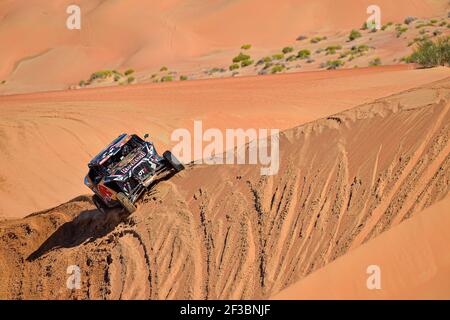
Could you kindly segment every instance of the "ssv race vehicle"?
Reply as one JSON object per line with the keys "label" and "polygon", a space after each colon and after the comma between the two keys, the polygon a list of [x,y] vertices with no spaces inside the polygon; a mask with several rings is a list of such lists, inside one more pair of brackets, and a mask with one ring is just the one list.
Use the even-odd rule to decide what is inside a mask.
{"label": "ssv race vehicle", "polygon": [[99,211],[106,212],[106,209],[121,206],[129,213],[135,212],[136,208],[135,203],[138,198],[152,183],[158,176],[161,173],[168,170],[173,170],[176,172],[183,170],[184,166],[174,157],[170,151],[165,151],[162,156],[158,154],[152,142],[146,141],[148,134],[144,135],[144,140],[134,134],[121,134],[103,150],[88,163],[89,171],[85,178],[84,183],[94,192],[93,201]]}

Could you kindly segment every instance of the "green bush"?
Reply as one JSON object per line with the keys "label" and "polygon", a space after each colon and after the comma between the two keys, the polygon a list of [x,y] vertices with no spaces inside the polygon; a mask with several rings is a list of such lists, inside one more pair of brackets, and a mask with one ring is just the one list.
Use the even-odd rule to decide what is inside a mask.
{"label": "green bush", "polygon": [[380,66],[381,64],[381,59],[378,57],[374,59],[369,62],[369,66]]}
{"label": "green bush", "polygon": [[448,37],[442,37],[434,41],[428,39],[423,41],[419,42],[413,53],[409,58],[409,61],[415,62],[425,67],[430,67],[439,66],[450,65],[450,41]]}
{"label": "green bush", "polygon": [[[79,83],[79,86],[82,87],[86,85],[86,84],[85,80],[81,80]],[[5,80],[3,80],[2,83],[3,85],[5,82]]]}
{"label": "green bush", "polygon": [[335,54],[337,50],[341,50],[342,48],[342,46],[340,45],[334,45],[332,46],[328,46],[325,50],[327,55],[331,54]]}
{"label": "green bush", "polygon": [[284,47],[282,50],[283,53],[286,54],[294,51],[294,48],[292,47]]}
{"label": "green bush", "polygon": [[388,23],[382,26],[381,30],[384,31],[389,27],[393,25],[393,23],[392,22],[388,22]]}
{"label": "green bush", "polygon": [[271,72],[273,74],[280,72],[281,72],[286,68],[282,65],[276,65],[272,67]]}
{"label": "green bush", "polygon": [[235,63],[229,66],[229,70],[232,71],[238,69],[239,69],[240,65],[239,67],[239,64]]}
{"label": "green bush", "polygon": [[161,79],[161,82],[169,82],[173,81],[173,77],[169,75],[165,76],[164,75]]}
{"label": "green bush", "polygon": [[134,70],[130,68],[131,69],[127,69],[124,73],[125,76],[127,76],[135,72],[134,71]]}
{"label": "green bush", "polygon": [[306,49],[303,49],[299,51],[297,55],[298,58],[303,59],[310,57],[311,53],[310,50]]}
{"label": "green bush", "polygon": [[241,67],[243,68],[248,66],[252,64],[253,64],[254,61],[249,59],[247,60],[245,60],[241,62]]}
{"label": "green bush", "polygon": [[397,37],[399,37],[404,33],[407,31],[408,31],[408,27],[404,26],[397,26],[396,29],[397,33]]}
{"label": "green bush", "polygon": [[327,69],[336,69],[344,65],[344,62],[341,60],[334,60],[330,61],[327,61],[326,65]]}
{"label": "green bush", "polygon": [[90,81],[92,81],[98,79],[105,79],[110,76],[112,76],[113,72],[110,70],[100,70],[102,71],[98,71],[90,75]]}
{"label": "green bush", "polygon": [[188,77],[184,75],[181,75],[180,77],[180,81],[184,81],[188,80]]}
{"label": "green bush", "polygon": [[272,55],[272,59],[275,60],[280,60],[284,58],[284,54],[280,53],[278,54],[276,54]]}
{"label": "green bush", "polygon": [[318,36],[314,37],[309,41],[314,44],[326,39],[328,38],[324,36],[324,37],[323,37]]}
{"label": "green bush", "polygon": [[293,61],[297,59],[297,56],[295,54],[288,56],[286,59],[286,61]]}
{"label": "green bush", "polygon": [[239,63],[245,60],[249,60],[250,58],[250,56],[242,53],[242,51],[238,56],[234,57],[232,61],[234,63]]}
{"label": "green bush", "polygon": [[349,37],[349,41],[352,41],[356,39],[361,37],[362,36],[360,32],[357,30],[354,29],[350,32]]}
{"label": "green bush", "polygon": [[241,49],[245,50],[249,50],[252,46],[251,44],[245,44],[241,46]]}
{"label": "green bush", "polygon": [[163,66],[160,68],[160,72],[163,72],[168,71],[168,68],[165,66]]}

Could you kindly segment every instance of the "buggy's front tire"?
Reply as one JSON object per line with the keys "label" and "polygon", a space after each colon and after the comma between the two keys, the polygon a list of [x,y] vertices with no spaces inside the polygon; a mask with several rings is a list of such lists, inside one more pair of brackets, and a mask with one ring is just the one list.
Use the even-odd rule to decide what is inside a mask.
{"label": "buggy's front tire", "polygon": [[116,194],[117,199],[123,208],[130,214],[137,210],[136,206],[130,200],[124,193],[120,192]]}
{"label": "buggy's front tire", "polygon": [[106,213],[106,206],[101,198],[96,194],[94,194],[92,198],[92,200],[98,211],[100,211],[102,213]]}
{"label": "buggy's front tire", "polygon": [[163,156],[176,171],[179,172],[185,169],[184,165],[169,151],[165,151],[163,154]]}

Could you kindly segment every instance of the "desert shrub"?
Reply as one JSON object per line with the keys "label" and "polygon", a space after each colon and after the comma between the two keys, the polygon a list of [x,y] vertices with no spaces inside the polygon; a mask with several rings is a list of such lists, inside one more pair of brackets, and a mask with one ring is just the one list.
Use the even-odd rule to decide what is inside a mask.
{"label": "desert shrub", "polygon": [[252,46],[251,44],[245,44],[241,46],[241,49],[245,50],[249,50]]}
{"label": "desert shrub", "polygon": [[224,68],[221,68],[215,67],[211,69],[207,72],[210,74],[217,73],[222,73],[226,71]]}
{"label": "desert shrub", "polygon": [[337,50],[341,50],[342,48],[342,46],[340,45],[334,45],[332,46],[328,46],[325,50],[327,55],[331,54],[335,54]]}
{"label": "desert shrub", "polygon": [[165,66],[163,66],[160,68],[160,72],[163,72],[168,71],[168,68]]}
{"label": "desert shrub", "polygon": [[367,22],[364,22],[362,25],[361,30],[367,30],[368,28]]}
{"label": "desert shrub", "polygon": [[135,81],[135,77],[133,76],[129,76],[127,79],[127,83],[131,83]]}
{"label": "desert shrub", "polygon": [[254,61],[250,59],[246,60],[245,60],[241,62],[241,67],[243,68],[248,66],[252,64],[253,64]]}
{"label": "desert shrub", "polygon": [[[80,82],[79,80],[79,86],[82,87],[86,85],[86,84],[85,80],[81,80]],[[2,84],[6,83],[4,81],[6,80],[3,80],[2,83]]]}
{"label": "desert shrub", "polygon": [[446,26],[447,22],[446,24],[446,21],[442,21],[439,25],[441,27]]}
{"label": "desert shrub", "polygon": [[372,31],[372,32],[376,32],[376,24],[375,20],[373,20],[369,22],[366,22],[366,28],[362,30],[366,30],[368,29]]}
{"label": "desert shrub", "polygon": [[239,64],[235,63],[229,66],[229,70],[232,71],[238,69],[239,69],[240,65],[239,67]]}
{"label": "desert shrub", "polygon": [[286,54],[294,51],[293,47],[284,47],[282,50],[283,53]]}
{"label": "desert shrub", "polygon": [[114,81],[116,82],[120,80],[121,78],[122,77],[118,74],[115,74],[114,77]]}
{"label": "desert shrub", "polygon": [[349,41],[352,41],[356,39],[361,37],[361,33],[357,30],[353,29],[350,33],[348,39],[349,37]]}
{"label": "desert shrub", "polygon": [[422,22],[416,25],[416,29],[421,29],[421,28],[433,26],[433,24],[428,22]]}
{"label": "desert shrub", "polygon": [[318,36],[314,37],[309,41],[314,44],[326,39],[328,38],[324,36],[324,37],[323,37]]}
{"label": "desert shrub", "polygon": [[398,37],[399,37],[408,30],[408,27],[404,26],[398,26],[397,28],[396,26],[397,36]]}
{"label": "desert shrub", "polygon": [[432,19],[431,18],[430,23],[434,24],[438,22],[438,20],[436,19]]}
{"label": "desert shrub", "polygon": [[309,38],[308,37],[303,35],[301,35],[297,37],[296,40],[299,41],[305,40]]}
{"label": "desert shrub", "polygon": [[359,53],[364,52],[369,50],[369,46],[362,44],[364,45],[358,45],[360,46],[356,47],[355,51]]}
{"label": "desert shrub", "polygon": [[234,57],[232,61],[234,63],[239,63],[245,60],[249,60],[250,58],[250,56],[242,53],[242,51],[238,56]]}
{"label": "desert shrub", "polygon": [[408,60],[412,62],[416,62],[424,67],[429,67],[449,65],[450,63],[450,42],[448,37],[442,37],[434,41],[429,39],[419,42],[413,53]]}
{"label": "desert shrub", "polygon": [[266,70],[273,66],[273,63],[271,62],[269,62],[265,64],[263,68],[263,70]]}
{"label": "desert shrub", "polygon": [[442,31],[438,30],[434,30],[433,32],[433,36],[438,36],[438,35],[442,34]]}
{"label": "desert shrub", "polygon": [[269,56],[265,56],[267,57],[264,57],[258,60],[258,63],[257,61],[256,65],[260,65],[270,63],[272,60],[273,59]]}
{"label": "desert shrub", "polygon": [[414,21],[418,19],[417,18],[412,16],[408,16],[404,19],[404,23],[408,25]]}
{"label": "desert shrub", "polygon": [[280,53],[278,54],[276,54],[272,55],[272,59],[275,60],[280,60],[284,58],[284,54]]}
{"label": "desert shrub", "polygon": [[271,70],[272,75],[273,74],[276,73],[281,72],[285,69],[284,65],[282,65],[278,64],[278,65],[273,66]]}
{"label": "desert shrub", "polygon": [[173,81],[173,76],[169,75],[165,75],[167,76],[163,76],[161,79],[161,82],[169,82]]}
{"label": "desert shrub", "polygon": [[344,62],[341,60],[329,60],[331,61],[327,61],[326,64],[327,69],[336,69],[344,65]]}
{"label": "desert shrub", "polygon": [[184,75],[180,75],[180,81],[184,81],[188,80],[188,77]]}
{"label": "desert shrub", "polygon": [[134,70],[130,68],[131,69],[127,69],[124,73],[125,76],[132,75],[130,74],[134,73]]}
{"label": "desert shrub", "polygon": [[306,49],[303,49],[299,51],[297,55],[298,58],[303,59],[308,58],[311,54],[310,50]]}
{"label": "desert shrub", "polygon": [[103,70],[95,72],[90,76],[90,81],[92,81],[98,79],[105,79],[112,75],[114,73],[110,70]]}
{"label": "desert shrub", "polygon": [[388,22],[388,23],[382,26],[381,30],[384,31],[389,27],[393,25],[393,23],[392,22]]}
{"label": "desert shrub", "polygon": [[297,56],[295,54],[288,56],[286,59],[286,61],[293,61],[297,59]]}
{"label": "desert shrub", "polygon": [[381,59],[378,57],[376,57],[376,58],[372,60],[369,62],[369,66],[377,66],[381,65]]}

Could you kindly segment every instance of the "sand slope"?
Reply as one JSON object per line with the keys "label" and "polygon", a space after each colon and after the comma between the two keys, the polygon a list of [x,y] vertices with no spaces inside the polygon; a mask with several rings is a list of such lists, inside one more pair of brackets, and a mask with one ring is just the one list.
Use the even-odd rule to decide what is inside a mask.
{"label": "sand slope", "polygon": [[[7,80],[5,92],[26,92],[65,88],[84,79],[97,70],[133,68],[139,70],[157,71],[163,64],[178,70],[204,65],[213,55],[215,63],[231,59],[231,50],[237,51],[242,44],[250,42],[259,50],[279,48],[293,42],[299,34],[330,33],[360,27],[367,18],[366,8],[373,3],[368,0],[339,0],[305,0],[273,1],[241,0],[237,1],[219,0],[204,1],[190,0],[150,1],[129,0],[124,1],[83,0],[77,1],[82,11],[81,30],[70,30],[66,29],[66,7],[74,2],[69,0],[56,1],[48,0],[36,2],[7,0],[0,3],[0,37],[1,41],[0,60],[0,80]],[[445,0],[378,0],[377,4],[382,8],[382,22],[401,22],[409,15],[427,18],[443,14],[448,6]]]}
{"label": "sand slope", "polygon": [[[450,165],[450,79],[435,83],[385,98],[285,131],[280,137],[281,157],[280,175],[261,177],[258,166],[194,166],[168,180],[161,180],[140,202],[139,210],[125,219],[116,211],[105,216],[96,211],[87,197],[79,197],[56,208],[23,218],[0,223],[0,266],[2,270],[0,282],[0,298],[143,298],[162,299],[185,298],[267,298],[301,279],[348,252],[447,196],[449,191]],[[65,289],[67,265],[77,264],[82,270],[82,290],[72,291]]]}
{"label": "sand slope", "polygon": [[106,88],[7,96],[0,97],[0,198],[0,216],[16,217],[55,206],[88,191],[82,182],[87,169],[86,164],[100,150],[122,132],[149,133],[161,152],[172,146],[170,135],[175,128],[187,128],[192,130],[194,120],[202,120],[204,128],[274,128],[285,129],[335,113],[347,108],[448,76],[448,69],[410,70],[405,66],[386,67],[292,74],[234,79],[224,79]]}
{"label": "sand slope", "polygon": [[[450,299],[450,254],[448,247],[450,236],[448,229],[450,225],[450,199],[447,195],[445,199],[424,210],[416,216],[371,241],[304,279],[273,296],[274,299]],[[381,290],[367,290],[366,281],[369,276],[366,272],[367,267],[376,264],[381,268]]]}

